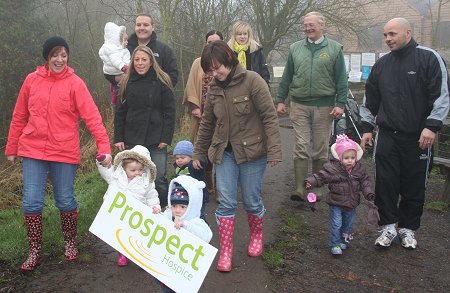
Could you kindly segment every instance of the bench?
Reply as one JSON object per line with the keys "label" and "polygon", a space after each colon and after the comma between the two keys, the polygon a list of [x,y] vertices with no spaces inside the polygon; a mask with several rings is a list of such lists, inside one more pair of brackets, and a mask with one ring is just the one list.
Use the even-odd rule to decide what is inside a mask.
{"label": "bench", "polygon": [[437,198],[438,201],[449,202],[450,204],[450,159],[443,158],[441,157],[435,156],[433,159],[433,166],[435,166],[439,167],[440,173],[444,175],[445,175],[445,179],[444,188]]}
{"label": "bench", "polygon": [[[442,175],[445,175],[445,180],[444,187],[441,193],[438,195],[437,200],[444,202],[450,203],[450,155],[448,150],[448,146],[450,141],[450,135],[445,133],[442,131],[437,133],[436,140],[434,144],[434,149],[433,166],[439,167],[439,170]],[[444,128],[449,124],[447,120],[447,123],[444,123]]]}

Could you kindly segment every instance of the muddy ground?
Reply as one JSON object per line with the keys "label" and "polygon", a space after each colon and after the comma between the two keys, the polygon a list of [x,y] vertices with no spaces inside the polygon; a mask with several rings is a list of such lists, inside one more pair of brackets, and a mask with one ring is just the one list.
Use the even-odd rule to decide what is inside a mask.
{"label": "muddy ground", "polygon": [[[216,260],[213,264],[199,292],[400,292],[448,292],[450,287],[450,259],[449,255],[450,213],[441,213],[425,210],[422,220],[422,226],[417,235],[419,246],[415,251],[403,249],[398,242],[388,249],[377,249],[373,244],[377,235],[376,227],[367,225],[366,220],[367,207],[364,202],[358,209],[357,219],[354,226],[355,238],[350,249],[346,250],[342,256],[335,257],[329,253],[328,242],[328,209],[325,203],[319,202],[319,211],[312,213],[307,205],[289,201],[289,193],[293,187],[293,166],[291,157],[292,141],[292,130],[284,127],[280,129],[282,134],[284,162],[273,168],[267,170],[263,195],[267,211],[265,219],[265,240],[266,248],[281,248],[285,261],[281,267],[268,269],[260,258],[251,258],[246,255],[246,248],[248,241],[248,226],[241,206],[238,211],[234,240],[235,250],[233,261],[233,271],[229,273],[220,273],[215,270]],[[160,289],[151,276],[132,263],[122,269],[115,265],[117,258],[116,252],[92,235],[80,245],[81,256],[79,260],[69,263],[62,260],[58,252],[50,256],[46,256],[44,262],[35,273],[25,273],[4,263],[0,263],[3,274],[6,281],[0,284],[0,292],[159,292]],[[435,174],[430,181],[427,192],[427,201],[432,201],[441,189],[443,184],[443,177]],[[292,216],[300,220],[302,227],[294,231],[283,229],[286,225],[282,219]],[[215,204],[211,202],[209,209],[209,217],[214,235],[211,245],[218,246],[217,227],[213,220]]]}

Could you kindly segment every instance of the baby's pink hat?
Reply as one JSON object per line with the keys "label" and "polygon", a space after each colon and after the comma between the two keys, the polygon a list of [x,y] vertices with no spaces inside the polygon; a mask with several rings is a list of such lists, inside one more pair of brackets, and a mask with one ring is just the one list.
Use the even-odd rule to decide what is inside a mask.
{"label": "baby's pink hat", "polygon": [[360,146],[354,141],[349,138],[344,134],[342,134],[337,136],[336,141],[331,147],[331,152],[333,156],[341,161],[342,161],[342,157],[345,151],[352,150],[354,150],[357,154],[357,160],[360,160],[363,154],[363,152]]}

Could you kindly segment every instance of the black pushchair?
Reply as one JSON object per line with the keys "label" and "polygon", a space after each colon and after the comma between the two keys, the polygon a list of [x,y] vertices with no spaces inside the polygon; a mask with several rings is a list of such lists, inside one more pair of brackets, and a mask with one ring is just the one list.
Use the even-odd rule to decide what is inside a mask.
{"label": "black pushchair", "polygon": [[362,135],[361,134],[361,118],[359,110],[359,106],[355,98],[350,89],[349,90],[347,101],[344,107],[344,113],[341,118],[336,119],[335,118],[333,122],[332,133],[330,140],[330,146],[334,143],[337,135],[346,134],[350,138],[356,142],[360,143]]}

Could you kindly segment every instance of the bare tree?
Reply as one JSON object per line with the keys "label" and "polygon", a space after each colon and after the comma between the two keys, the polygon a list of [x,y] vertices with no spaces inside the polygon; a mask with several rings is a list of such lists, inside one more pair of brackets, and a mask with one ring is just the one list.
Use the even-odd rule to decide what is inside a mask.
{"label": "bare tree", "polygon": [[297,0],[283,0],[279,1],[275,0],[251,0],[247,3],[241,3],[244,15],[249,21],[254,29],[255,33],[262,45],[265,55],[277,47],[277,45],[281,45],[283,41],[287,41],[285,37],[289,36],[295,26],[301,24],[301,18],[310,7],[313,1]]}
{"label": "bare tree", "polygon": [[171,34],[172,38],[171,43],[178,57],[178,65],[179,63],[181,85],[184,85],[186,79],[193,60],[199,56],[205,43],[204,34],[213,29],[218,30],[225,34],[237,13],[239,8],[235,2],[231,0],[183,0],[177,13],[173,16],[172,20],[174,24]]}
{"label": "bare tree", "polygon": [[107,11],[103,10],[104,13],[109,15],[113,18],[117,18],[125,22],[133,20],[136,14],[144,12],[144,0],[137,0],[133,1],[129,0],[98,0],[102,8],[108,8],[105,10]]}
{"label": "bare tree", "polygon": [[0,150],[5,145],[11,117],[18,93],[23,81],[28,74],[36,69],[37,66],[43,64],[44,60],[42,56],[42,41],[49,29],[46,22],[39,18],[35,13],[36,7],[36,3],[22,0],[4,0],[0,2],[0,57],[0,128]]}
{"label": "bare tree", "polygon": [[[432,28],[432,47],[437,47],[441,45],[439,42],[440,27],[441,21],[441,15],[443,7],[450,3],[450,0],[440,0],[436,1],[428,0],[427,6],[428,6]],[[437,6],[436,11],[436,13],[434,13],[434,7]]]}
{"label": "bare tree", "polygon": [[245,16],[253,26],[266,55],[272,50],[283,48],[287,43],[291,43],[293,39],[299,39],[303,31],[302,19],[307,12],[314,11],[319,11],[327,18],[327,27],[332,29],[335,34],[356,34],[360,27],[365,21],[365,10],[367,6],[376,2],[380,2],[385,0],[373,0],[369,1],[357,0],[337,1],[331,0],[250,0],[248,1],[241,1],[242,9]]}

